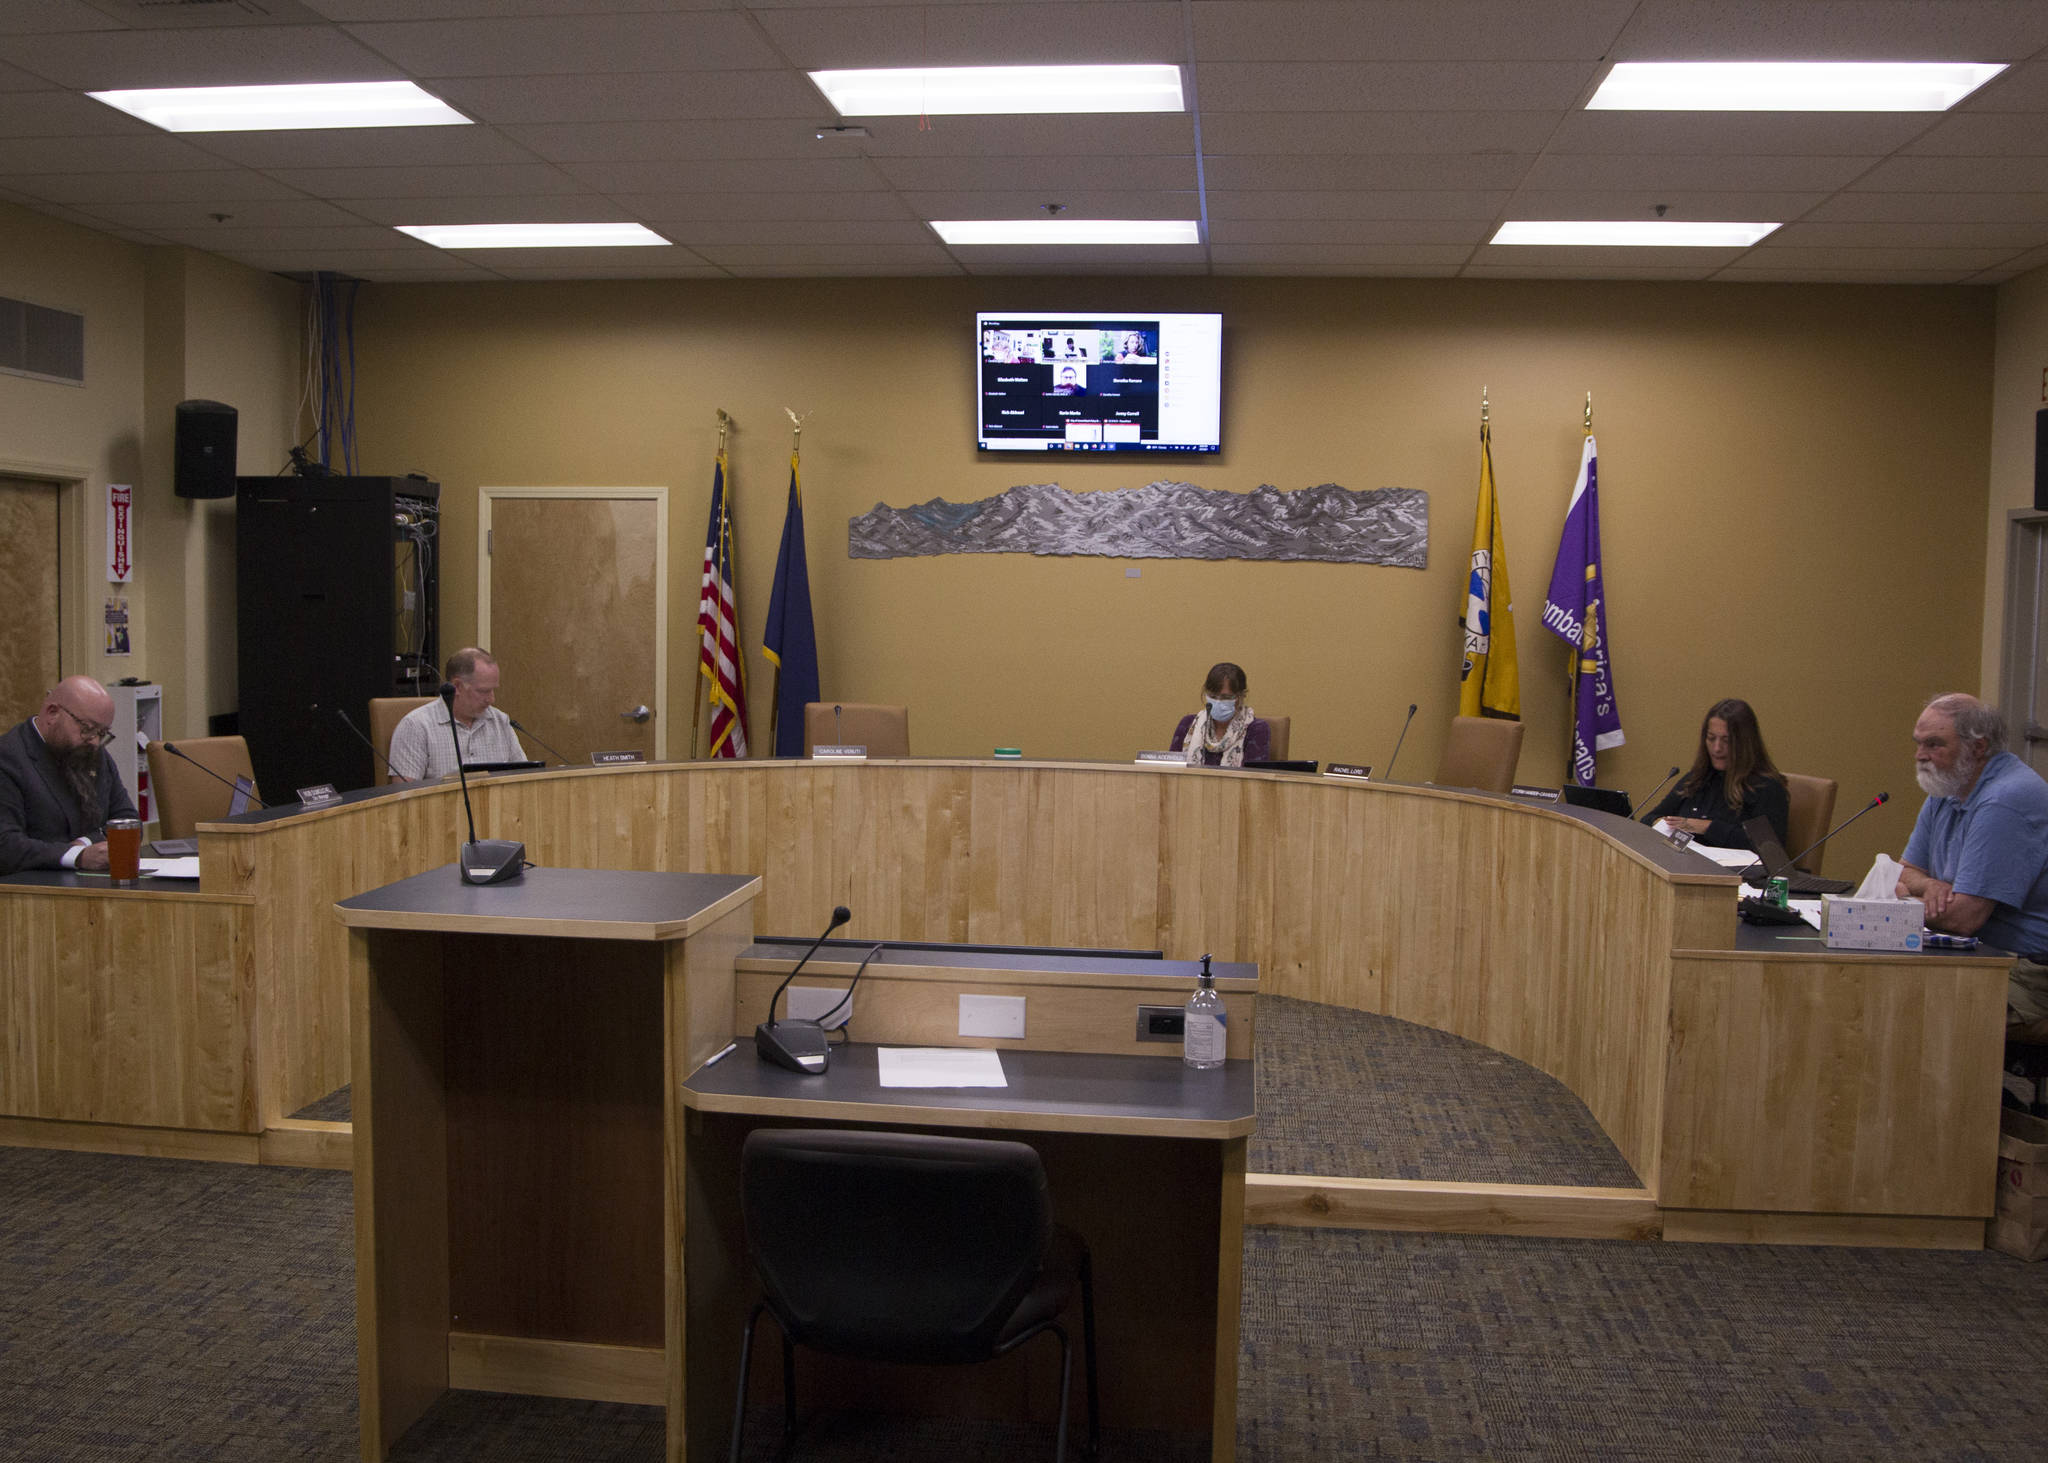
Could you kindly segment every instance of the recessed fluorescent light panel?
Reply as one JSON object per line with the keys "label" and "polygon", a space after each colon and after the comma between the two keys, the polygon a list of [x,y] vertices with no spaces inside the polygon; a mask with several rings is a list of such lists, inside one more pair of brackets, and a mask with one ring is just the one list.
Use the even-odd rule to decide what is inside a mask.
{"label": "recessed fluorescent light panel", "polygon": [[1537,221],[1505,222],[1489,242],[1500,245],[1663,247],[1723,248],[1751,246],[1781,226],[1777,223],[1723,222],[1658,220],[1593,221]]}
{"label": "recessed fluorescent light panel", "polygon": [[416,126],[470,125],[471,120],[410,81],[153,89],[91,92],[92,97],[170,132],[210,132]]}
{"label": "recessed fluorescent light panel", "polygon": [[614,247],[668,246],[672,242],[637,223],[543,223],[428,226],[398,226],[398,231],[441,249],[457,250],[525,248]]}
{"label": "recessed fluorescent light panel", "polygon": [[1006,67],[920,68],[814,71],[809,75],[841,116],[1147,112],[1178,112],[1184,110],[1180,73],[1176,65],[1051,65]]}
{"label": "recessed fluorescent light panel", "polygon": [[2007,68],[2003,63],[1927,62],[1626,62],[1616,64],[1586,107],[1590,109],[1712,111],[1840,111],[1905,112],[1947,110]]}
{"label": "recessed fluorescent light panel", "polygon": [[1200,244],[1198,224],[1191,220],[1095,220],[1058,218],[1050,219],[932,221],[931,226],[946,243],[954,245],[1177,245]]}

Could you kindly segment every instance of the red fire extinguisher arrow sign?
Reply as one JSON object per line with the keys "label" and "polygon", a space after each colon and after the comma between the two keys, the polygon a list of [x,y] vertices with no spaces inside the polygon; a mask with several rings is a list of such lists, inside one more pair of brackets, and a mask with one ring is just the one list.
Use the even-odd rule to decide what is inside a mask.
{"label": "red fire extinguisher arrow sign", "polygon": [[126,583],[131,577],[131,526],[132,486],[109,484],[108,491],[107,545],[108,549],[108,578],[110,582]]}

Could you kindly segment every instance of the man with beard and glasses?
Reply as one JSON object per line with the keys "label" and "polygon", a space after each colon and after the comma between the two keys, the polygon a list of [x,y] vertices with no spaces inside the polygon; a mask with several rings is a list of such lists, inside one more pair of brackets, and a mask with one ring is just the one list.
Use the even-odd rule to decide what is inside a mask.
{"label": "man with beard and glasses", "polygon": [[1906,848],[1897,895],[1923,900],[1928,928],[1974,936],[2018,956],[2008,979],[2009,1021],[2028,1023],[2048,1016],[2048,783],[2007,749],[2003,717],[1971,695],[1956,693],[1930,700],[1914,726],[1916,778],[1927,797]]}
{"label": "man with beard and glasses", "polygon": [[0,875],[31,869],[72,869],[103,873],[109,865],[102,831],[107,820],[138,817],[106,747],[114,712],[113,699],[99,682],[84,676],[65,679],[48,693],[39,712],[0,737]]}

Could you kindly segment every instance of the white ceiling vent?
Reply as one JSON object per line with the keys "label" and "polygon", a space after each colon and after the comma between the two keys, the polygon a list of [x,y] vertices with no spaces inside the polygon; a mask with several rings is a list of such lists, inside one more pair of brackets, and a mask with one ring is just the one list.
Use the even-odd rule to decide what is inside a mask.
{"label": "white ceiling vent", "polygon": [[84,384],[84,315],[0,296],[0,371],[73,384]]}

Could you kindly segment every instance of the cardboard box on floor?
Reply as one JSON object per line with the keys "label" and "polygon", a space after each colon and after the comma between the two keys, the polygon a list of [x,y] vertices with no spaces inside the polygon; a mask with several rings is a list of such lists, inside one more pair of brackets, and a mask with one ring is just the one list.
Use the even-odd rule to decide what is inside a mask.
{"label": "cardboard box on floor", "polygon": [[2001,1113],[1996,1209],[1987,1231],[1987,1246],[2030,1262],[2048,1256],[2048,1120],[2006,1108]]}

